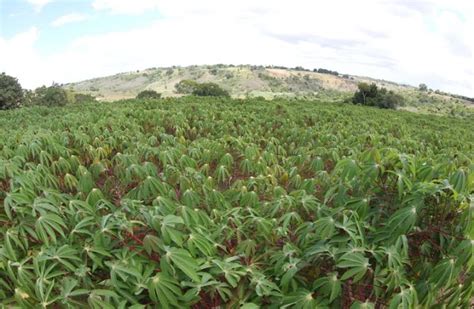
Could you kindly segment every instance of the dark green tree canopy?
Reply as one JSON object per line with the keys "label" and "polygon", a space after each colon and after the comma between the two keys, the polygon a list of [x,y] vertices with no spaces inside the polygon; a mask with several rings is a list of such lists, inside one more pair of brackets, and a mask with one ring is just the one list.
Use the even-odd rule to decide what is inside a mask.
{"label": "dark green tree canopy", "polygon": [[383,87],[379,89],[375,83],[369,84],[363,82],[358,84],[358,91],[356,91],[352,99],[353,104],[358,104],[377,107],[381,108],[394,109],[398,106],[403,105],[404,101],[403,97],[397,94],[392,91],[388,91],[387,89]]}
{"label": "dark green tree canopy", "polygon": [[427,91],[428,89],[427,85],[423,83],[419,85],[419,90],[422,91]]}
{"label": "dark green tree canopy", "polygon": [[159,93],[153,90],[143,90],[145,91],[141,91],[136,97],[138,99],[160,99],[161,97],[161,93]]}
{"label": "dark green tree canopy", "polygon": [[0,110],[5,109],[9,109],[17,107],[21,105],[23,98],[23,90],[17,79],[4,73],[0,73]]}
{"label": "dark green tree canopy", "polygon": [[198,84],[197,86],[192,93],[193,95],[200,96],[209,96],[224,97],[228,97],[230,96],[228,92],[220,87],[220,86],[214,83],[208,82],[210,83],[206,83]]}

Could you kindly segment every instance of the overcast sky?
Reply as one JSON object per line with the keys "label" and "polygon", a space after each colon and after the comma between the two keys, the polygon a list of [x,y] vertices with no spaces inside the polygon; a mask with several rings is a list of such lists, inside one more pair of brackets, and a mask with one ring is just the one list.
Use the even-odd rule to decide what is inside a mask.
{"label": "overcast sky", "polygon": [[243,0],[235,1],[213,0],[0,0],[0,70],[17,77],[24,87],[31,88],[54,82],[64,83],[151,67],[200,64],[250,64],[296,66],[308,68],[326,68],[344,73],[362,75],[415,85],[426,83],[429,87],[474,97],[474,0],[343,0],[286,0]]}

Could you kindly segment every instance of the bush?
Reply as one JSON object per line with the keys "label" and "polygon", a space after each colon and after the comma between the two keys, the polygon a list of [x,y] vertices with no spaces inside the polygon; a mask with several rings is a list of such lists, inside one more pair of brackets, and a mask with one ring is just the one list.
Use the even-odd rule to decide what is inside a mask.
{"label": "bush", "polygon": [[198,84],[196,81],[192,80],[181,80],[179,83],[175,84],[175,88],[177,93],[182,94],[192,94],[193,92],[196,88]]}
{"label": "bush", "polygon": [[360,104],[368,106],[375,106],[380,108],[395,109],[396,107],[404,104],[404,100],[402,96],[396,94],[392,91],[389,91],[385,88],[379,89],[375,83],[370,84],[364,83],[358,83],[358,91],[356,91],[351,101],[355,104]]}
{"label": "bush", "polygon": [[152,90],[143,90],[145,91],[141,91],[136,97],[138,99],[160,99],[161,97],[161,93],[157,93],[156,91]]}
{"label": "bush", "polygon": [[22,104],[23,98],[23,90],[17,79],[4,73],[0,73],[0,110],[10,109],[18,107]]}
{"label": "bush", "polygon": [[75,94],[74,95],[74,102],[78,104],[88,103],[93,102],[97,102],[96,97],[93,96],[89,94],[77,93]]}
{"label": "bush", "polygon": [[214,83],[201,83],[203,84],[198,84],[192,93],[193,95],[200,96],[208,96],[225,97],[229,97],[229,93],[218,85]]}
{"label": "bush", "polygon": [[65,90],[57,84],[53,84],[52,86],[48,87],[43,86],[36,89],[33,99],[33,104],[37,105],[48,106],[65,106],[68,102],[67,94]]}
{"label": "bush", "polygon": [[424,92],[429,90],[428,89],[428,88],[426,84],[423,83],[419,85],[419,90]]}

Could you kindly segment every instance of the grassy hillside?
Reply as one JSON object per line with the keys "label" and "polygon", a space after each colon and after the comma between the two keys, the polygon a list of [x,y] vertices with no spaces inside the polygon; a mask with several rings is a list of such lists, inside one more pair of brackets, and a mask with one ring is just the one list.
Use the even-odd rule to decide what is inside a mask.
{"label": "grassy hillside", "polygon": [[474,105],[467,101],[445,94],[430,92],[420,92],[416,88],[391,82],[358,76],[324,74],[303,70],[277,68],[258,66],[239,66],[214,65],[210,66],[198,66],[163,68],[155,68],[139,71],[118,74],[111,76],[93,79],[77,83],[65,85],[66,88],[79,92],[92,94],[103,100],[113,100],[129,98],[134,98],[141,90],[154,90],[168,97],[178,96],[173,86],[183,79],[189,79],[201,82],[215,82],[228,91],[234,97],[241,98],[262,96],[268,99],[277,97],[321,99],[327,101],[341,101],[351,96],[356,89],[359,82],[376,83],[379,87],[384,87],[402,94],[407,100],[406,109],[428,113],[436,113],[458,115],[469,113]]}
{"label": "grassy hillside", "polygon": [[474,294],[473,220],[474,200],[474,122],[470,120],[385,110],[351,105],[303,100],[221,99],[185,97],[143,101],[131,100],[112,103],[73,105],[55,108],[35,107],[0,112],[0,292],[0,307],[13,308],[217,308],[469,308]]}

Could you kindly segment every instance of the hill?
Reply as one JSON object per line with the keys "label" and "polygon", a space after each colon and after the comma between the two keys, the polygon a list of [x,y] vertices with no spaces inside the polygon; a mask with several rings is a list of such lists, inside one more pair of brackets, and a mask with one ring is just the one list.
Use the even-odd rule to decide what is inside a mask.
{"label": "hill", "polygon": [[316,72],[301,68],[292,69],[283,67],[240,65],[205,65],[201,66],[155,68],[116,74],[111,76],[96,78],[75,83],[66,84],[65,88],[78,92],[91,94],[104,101],[133,98],[142,90],[154,90],[166,97],[180,96],[175,92],[175,86],[180,80],[188,79],[200,82],[215,82],[225,89],[234,97],[238,98],[263,96],[268,99],[277,97],[322,99],[326,101],[341,101],[351,96],[360,82],[375,83],[379,86],[395,91],[403,95],[408,100],[405,109],[430,113],[442,113],[461,114],[472,109],[473,104],[465,98],[432,90],[422,92],[415,87],[378,79],[338,73],[328,70],[320,69]]}

